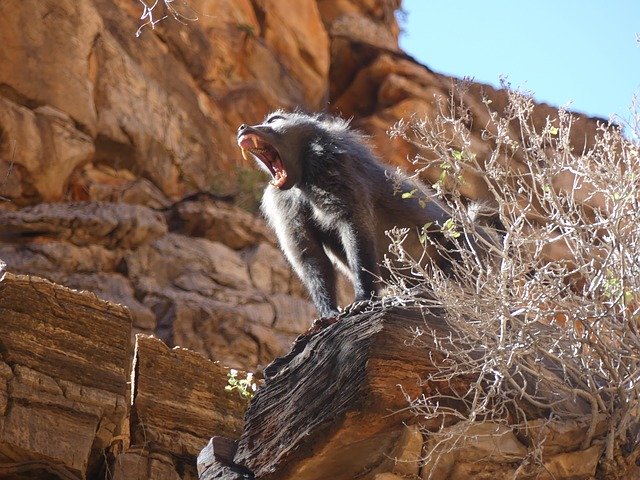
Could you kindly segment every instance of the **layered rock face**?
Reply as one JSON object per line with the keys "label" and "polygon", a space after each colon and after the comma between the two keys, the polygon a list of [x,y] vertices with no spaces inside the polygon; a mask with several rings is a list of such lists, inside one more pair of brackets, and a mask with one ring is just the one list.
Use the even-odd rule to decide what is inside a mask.
{"label": "layered rock face", "polygon": [[[441,347],[450,339],[459,345],[459,339],[442,317],[418,308],[384,308],[379,305],[365,313],[342,318],[339,322],[299,338],[294,351],[270,365],[270,373],[245,414],[245,430],[230,450],[216,437],[201,453],[198,463],[201,480],[223,479],[228,480],[340,480],[363,479],[386,480],[455,480],[504,478],[533,479],[594,479],[599,458],[604,448],[605,422],[603,416],[592,418],[590,404],[577,397],[558,399],[575,414],[569,421],[547,417],[545,409],[522,398],[516,401],[529,420],[518,425],[495,419],[464,425],[453,411],[464,412],[466,407],[458,392],[487,388],[476,384],[476,376],[460,373],[445,380],[437,379],[438,364],[447,361]],[[442,408],[440,415],[428,416],[425,398],[456,409]],[[632,464],[625,469],[620,465],[618,478],[636,478],[640,470]],[[410,329],[425,329],[428,333],[412,343]],[[588,446],[580,445],[591,425],[595,437]],[[547,378],[563,382],[560,369]],[[566,360],[569,369],[574,360]]]}
{"label": "layered rock face", "polygon": [[4,2],[1,8],[4,19],[1,27],[4,47],[0,49],[2,97],[3,161],[5,170],[15,151],[13,182],[4,195],[19,203],[62,200],[75,197],[95,199],[116,189],[138,179],[140,193],[176,199],[193,190],[228,189],[233,185],[233,167],[238,157],[233,139],[238,124],[249,117],[260,116],[273,107],[293,108],[296,104],[318,109],[327,90],[328,38],[314,1],[288,2],[262,1],[189,2],[191,12],[198,12],[198,20],[185,25],[166,21],[136,37],[141,10],[129,1],[68,1],[62,2]]}
{"label": "layered rock face", "polygon": [[128,411],[131,347],[129,339],[131,323],[127,310],[122,306],[105,303],[89,292],[80,294],[35,277],[17,276],[0,273],[3,279],[0,283],[0,333],[2,349],[0,395],[0,478],[46,478],[47,473],[54,478],[83,478],[86,473],[100,470],[103,452],[111,448],[113,441],[126,432],[125,419]]}
{"label": "layered rock face", "polygon": [[[214,359],[252,370],[285,350],[293,338],[308,325],[315,312],[262,220],[237,207],[254,208],[265,180],[254,166],[243,160],[234,141],[238,124],[256,122],[274,108],[331,111],[354,119],[354,124],[369,134],[383,160],[405,167],[416,147],[385,135],[386,130],[402,117],[435,115],[438,100],[447,96],[453,79],[431,72],[398,49],[397,0],[256,0],[190,1],[174,13],[181,21],[175,21],[160,1],[153,18],[170,17],[152,26],[140,19],[141,5],[112,0],[10,1],[0,4],[0,221],[3,226],[0,254],[13,272],[38,275],[75,288],[88,290],[131,308],[135,332],[155,333],[171,344],[192,348]],[[465,97],[472,117],[473,148],[480,155],[489,148],[479,136],[487,116],[480,94],[489,95],[498,111],[505,106],[505,93],[474,84]],[[579,146],[593,133],[595,122],[579,119],[573,131]],[[488,198],[484,182],[470,177],[464,185],[469,198]],[[540,105],[535,116],[542,122],[554,109]],[[342,288],[342,304],[350,302],[349,288]],[[436,168],[424,173],[432,182],[440,172]]]}
{"label": "layered rock face", "polygon": [[[131,308],[136,332],[155,333],[171,343],[186,346],[233,365],[255,368],[282,352],[313,317],[314,311],[261,220],[218,198],[235,198],[243,206],[255,206],[264,182],[253,165],[245,165],[235,144],[235,130],[242,121],[255,121],[272,109],[302,107],[316,111],[327,101],[329,78],[329,38],[316,1],[259,1],[189,2],[188,19],[197,13],[198,20],[183,24],[169,20],[136,32],[142,23],[137,4],[83,0],[63,2],[5,2],[2,6],[0,61],[0,212],[3,228],[0,254],[13,272],[39,275],[75,288],[89,290]],[[200,191],[204,195],[185,198]]]}
{"label": "layered rock face", "polygon": [[14,272],[37,274],[73,288],[91,291],[106,299],[128,306],[133,316],[133,333],[156,333],[171,344],[186,346],[231,366],[255,368],[259,364],[265,364],[288,347],[297,332],[303,331],[314,316],[313,306],[303,297],[302,288],[293,275],[262,222],[236,207],[210,199],[182,201],[166,211],[157,211],[144,206],[121,203],[85,202],[40,204],[14,211],[0,212],[0,221],[8,230],[38,239],[26,243],[0,246],[0,255]]}
{"label": "layered rock face", "polygon": [[170,349],[158,339],[140,335],[133,346],[130,340],[132,325],[131,316],[126,307],[100,299],[93,293],[75,291],[36,277],[5,273],[0,266],[0,347],[0,479],[108,479],[133,480],[195,478],[195,457],[213,433],[234,437],[239,435],[243,427],[242,415],[247,402],[233,392],[225,392],[228,369],[186,349]]}

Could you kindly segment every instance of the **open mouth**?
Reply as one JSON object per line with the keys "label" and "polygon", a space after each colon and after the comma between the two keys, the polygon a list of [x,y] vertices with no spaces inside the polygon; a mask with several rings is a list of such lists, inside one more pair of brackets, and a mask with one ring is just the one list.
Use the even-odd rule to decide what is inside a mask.
{"label": "open mouth", "polygon": [[265,141],[256,134],[252,133],[245,133],[238,138],[238,144],[242,150],[242,154],[245,159],[249,160],[247,156],[249,153],[260,160],[268,169],[272,176],[271,184],[279,188],[283,186],[287,179],[287,173],[284,168],[282,160],[277,150],[271,145]]}

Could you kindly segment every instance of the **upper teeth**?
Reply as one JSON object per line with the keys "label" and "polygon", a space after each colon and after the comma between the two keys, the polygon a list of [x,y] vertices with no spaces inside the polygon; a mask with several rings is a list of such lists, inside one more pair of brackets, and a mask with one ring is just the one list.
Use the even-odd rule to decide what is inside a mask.
{"label": "upper teeth", "polygon": [[254,136],[252,137],[253,141],[254,147],[258,148],[258,140],[256,136]]}

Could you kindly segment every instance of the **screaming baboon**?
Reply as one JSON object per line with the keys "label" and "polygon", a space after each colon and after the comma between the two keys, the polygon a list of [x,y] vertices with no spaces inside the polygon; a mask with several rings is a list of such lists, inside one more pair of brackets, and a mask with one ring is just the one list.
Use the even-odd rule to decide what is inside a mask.
{"label": "screaming baboon", "polygon": [[[254,126],[242,125],[238,128],[237,141],[245,158],[250,153],[273,178],[263,194],[262,210],[276,233],[284,253],[307,288],[320,316],[331,316],[337,314],[335,273],[332,261],[352,279],[356,301],[368,300],[381,289],[377,278],[388,278],[388,273],[379,266],[391,242],[385,232],[395,227],[419,229],[429,225],[429,235],[438,235],[441,227],[450,217],[445,208],[421,185],[418,194],[404,197],[398,192],[417,191],[415,183],[382,165],[366,144],[362,135],[349,128],[348,122],[336,117],[277,111],[267,116],[263,123]],[[415,235],[402,246],[410,252],[423,251],[425,247]],[[426,254],[437,261],[435,248]]]}

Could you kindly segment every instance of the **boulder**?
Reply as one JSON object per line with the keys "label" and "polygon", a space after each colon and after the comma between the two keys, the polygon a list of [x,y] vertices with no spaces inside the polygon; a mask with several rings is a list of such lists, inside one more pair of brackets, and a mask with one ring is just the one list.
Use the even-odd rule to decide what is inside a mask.
{"label": "boulder", "polygon": [[40,106],[34,109],[29,109],[0,96],[0,164],[5,172],[3,177],[12,180],[5,186],[0,184],[0,195],[19,204],[26,204],[38,201],[45,202],[54,202],[63,200],[67,187],[69,177],[76,168],[89,162],[93,157],[95,150],[93,140],[90,136],[78,129],[73,119],[63,111],[47,105]]}
{"label": "boulder", "polygon": [[[0,29],[3,46],[0,50],[0,62],[3,66],[0,76],[0,96],[31,109],[47,105],[66,114],[86,133],[92,136],[96,133],[97,114],[94,102],[95,86],[92,81],[92,69],[94,65],[95,43],[104,27],[102,20],[92,1],[86,0],[41,1],[37,0],[10,0],[0,4]],[[20,143],[18,149],[24,146]]]}
{"label": "boulder", "polygon": [[[407,317],[398,311],[346,317],[324,329],[299,338],[292,352],[272,365],[267,374],[266,383],[253,400],[247,413],[245,430],[241,436],[234,462],[248,469],[259,479],[353,479],[364,474],[391,470],[400,444],[407,444],[403,422],[412,420],[413,416],[406,408],[406,395],[413,397],[421,391],[418,379],[426,377],[429,363],[423,349],[406,344],[410,334],[409,328],[423,323],[422,316]],[[392,416],[381,412],[395,412]]]}
{"label": "boulder", "polygon": [[229,370],[195,352],[180,348],[171,349],[154,337],[138,334],[136,341],[132,380],[132,402],[130,422],[131,445],[115,457],[110,467],[114,480],[193,480],[197,479],[196,456],[206,443],[212,431],[229,438],[238,437],[243,425],[243,414],[247,401],[235,392],[226,391]]}
{"label": "boulder", "polygon": [[262,220],[246,211],[228,202],[222,201],[203,194],[186,198],[172,205],[166,212],[167,222],[171,231],[193,237],[202,237],[212,241],[220,242],[235,250],[239,250],[256,246],[264,242],[275,244],[274,236]]}

